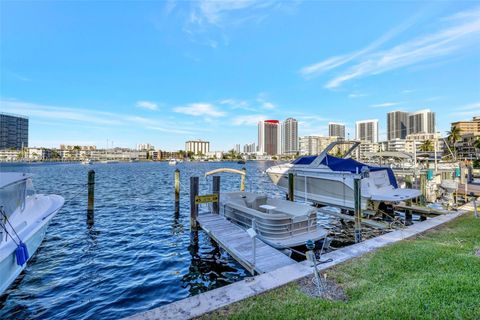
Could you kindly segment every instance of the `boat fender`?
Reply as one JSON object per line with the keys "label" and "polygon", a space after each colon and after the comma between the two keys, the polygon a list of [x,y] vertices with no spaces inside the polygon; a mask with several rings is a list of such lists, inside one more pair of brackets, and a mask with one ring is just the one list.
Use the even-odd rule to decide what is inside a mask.
{"label": "boat fender", "polygon": [[17,265],[22,266],[24,265],[29,258],[29,255],[27,247],[25,243],[21,242],[18,244],[15,254],[16,252],[16,257]]}

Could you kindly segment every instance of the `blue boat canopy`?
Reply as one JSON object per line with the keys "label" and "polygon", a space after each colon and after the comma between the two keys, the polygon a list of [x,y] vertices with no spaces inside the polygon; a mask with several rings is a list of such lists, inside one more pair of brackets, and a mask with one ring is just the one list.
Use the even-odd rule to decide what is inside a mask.
{"label": "blue boat canopy", "polygon": [[[392,169],[387,167],[379,167],[367,165],[350,158],[345,159],[332,156],[327,154],[325,158],[322,160],[321,164],[328,166],[331,170],[336,171],[344,171],[354,173],[361,172],[361,168],[365,166],[369,168],[371,172],[385,170],[387,171],[390,183],[394,188],[399,188],[394,174]],[[291,163],[294,164],[306,165],[310,164],[314,161],[317,156],[304,156],[298,158]]]}

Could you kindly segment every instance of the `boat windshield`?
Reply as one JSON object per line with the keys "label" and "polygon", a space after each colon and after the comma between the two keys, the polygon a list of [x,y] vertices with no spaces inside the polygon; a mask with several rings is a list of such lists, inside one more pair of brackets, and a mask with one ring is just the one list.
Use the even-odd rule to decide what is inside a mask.
{"label": "boat windshield", "polygon": [[8,219],[19,207],[22,212],[25,206],[25,201],[27,180],[25,179],[12,184],[6,186],[0,189],[0,204]]}

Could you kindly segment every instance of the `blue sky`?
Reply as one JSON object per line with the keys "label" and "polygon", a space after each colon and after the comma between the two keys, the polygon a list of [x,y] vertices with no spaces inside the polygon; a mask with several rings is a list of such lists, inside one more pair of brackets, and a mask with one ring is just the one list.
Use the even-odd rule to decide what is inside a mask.
{"label": "blue sky", "polygon": [[424,2],[296,1],[251,1],[196,2],[114,1],[43,2],[0,1],[0,110],[30,116],[30,145],[57,146],[61,143],[106,145],[107,138],[117,146],[133,147],[138,143],[152,143],[158,148],[169,150],[182,149],[187,139],[209,139],[213,150],[229,149],[235,145],[256,141],[256,122],[260,119],[283,119],[293,117],[298,118],[300,134],[327,134],[327,122],[344,122],[353,138],[355,120],[379,118],[381,138],[386,132],[386,112],[393,110],[412,111],[430,107],[437,115],[437,130],[445,133],[451,121],[467,119],[480,114],[480,4],[476,2],[446,1]]}

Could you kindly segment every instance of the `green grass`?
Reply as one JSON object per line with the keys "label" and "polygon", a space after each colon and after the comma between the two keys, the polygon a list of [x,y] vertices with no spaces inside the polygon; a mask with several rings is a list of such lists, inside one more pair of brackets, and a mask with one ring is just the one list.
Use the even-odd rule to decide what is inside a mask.
{"label": "green grass", "polygon": [[329,279],[333,279],[345,290],[349,301],[329,301],[308,297],[299,290],[297,284],[293,283],[258,296],[250,298],[208,315],[203,318],[228,319],[480,319],[480,258],[474,254],[480,247],[480,219],[473,218],[471,213],[457,219],[436,230],[430,231],[413,239],[405,240],[335,267],[326,271]]}

